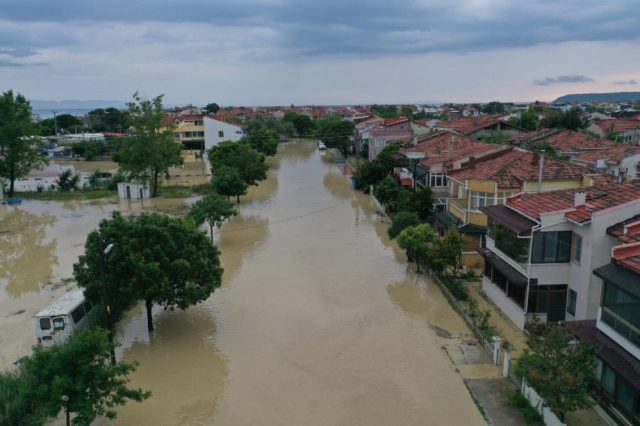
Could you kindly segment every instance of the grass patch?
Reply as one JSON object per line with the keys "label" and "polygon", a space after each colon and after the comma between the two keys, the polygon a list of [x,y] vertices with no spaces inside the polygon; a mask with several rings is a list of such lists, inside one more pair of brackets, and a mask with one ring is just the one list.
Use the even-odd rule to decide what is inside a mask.
{"label": "grass patch", "polygon": [[540,426],[544,426],[544,421],[543,417],[530,403],[523,394],[518,391],[514,391],[509,397],[507,401],[506,405],[513,407],[520,411],[523,415],[527,425]]}
{"label": "grass patch", "polygon": [[163,198],[187,198],[193,195],[205,195],[211,192],[211,185],[207,183],[206,184],[202,184],[190,186],[168,186],[159,188],[159,196]]}
{"label": "grass patch", "polygon": [[32,199],[34,200],[55,201],[80,200],[93,200],[103,198],[112,197],[117,195],[117,191],[105,189],[90,190],[81,190],[65,192],[55,191],[31,192],[16,192],[12,198]]}

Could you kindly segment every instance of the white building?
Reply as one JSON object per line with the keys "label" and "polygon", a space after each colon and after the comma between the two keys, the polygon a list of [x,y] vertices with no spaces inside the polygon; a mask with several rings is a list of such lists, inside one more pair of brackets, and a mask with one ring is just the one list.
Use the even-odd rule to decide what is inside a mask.
{"label": "white building", "polygon": [[205,136],[205,149],[208,150],[224,141],[239,141],[244,135],[244,128],[238,125],[225,122],[213,117],[204,116]]}
{"label": "white building", "polygon": [[582,189],[572,189],[546,192],[538,194],[521,194],[508,198],[504,205],[480,208],[489,218],[485,248],[481,249],[486,261],[482,281],[483,290],[494,303],[520,328],[536,317],[543,322],[592,319],[597,317],[602,287],[602,281],[591,274],[593,270],[609,263],[612,248],[619,243],[607,232],[609,228],[630,217],[640,214],[640,181],[636,183],[600,185]]}
{"label": "white building", "polygon": [[149,185],[143,183],[129,182],[118,183],[118,194],[120,198],[125,199],[146,199],[151,197]]}

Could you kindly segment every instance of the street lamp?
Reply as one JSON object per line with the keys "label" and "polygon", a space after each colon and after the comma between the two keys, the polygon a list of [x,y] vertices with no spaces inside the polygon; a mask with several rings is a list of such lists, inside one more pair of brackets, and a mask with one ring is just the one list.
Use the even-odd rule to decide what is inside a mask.
{"label": "street lamp", "polygon": [[411,151],[404,154],[409,160],[411,164],[413,164],[413,204],[413,208],[415,211],[416,197],[416,186],[417,166],[419,162],[427,157],[425,152],[419,151]]}

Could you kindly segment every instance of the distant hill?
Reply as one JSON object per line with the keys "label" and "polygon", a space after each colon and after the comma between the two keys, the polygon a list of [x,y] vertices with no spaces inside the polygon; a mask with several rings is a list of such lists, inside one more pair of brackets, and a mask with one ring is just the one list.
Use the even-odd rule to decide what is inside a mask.
{"label": "distant hill", "polygon": [[617,92],[613,93],[598,93],[576,94],[565,95],[558,98],[553,103],[572,102],[617,102],[633,100],[640,100],[640,92]]}
{"label": "distant hill", "polygon": [[105,108],[112,107],[120,109],[123,109],[127,107],[126,103],[122,101],[89,100],[87,101],[69,100],[57,101],[35,100],[30,100],[31,105],[33,110],[52,109],[71,110]]}

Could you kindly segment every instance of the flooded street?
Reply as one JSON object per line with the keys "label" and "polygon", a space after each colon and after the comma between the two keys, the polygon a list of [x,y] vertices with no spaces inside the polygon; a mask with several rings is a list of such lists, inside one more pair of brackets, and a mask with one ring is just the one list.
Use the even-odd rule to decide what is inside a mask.
{"label": "flooded street", "polygon": [[[148,333],[143,305],[131,311],[119,325],[117,338],[122,344],[117,357],[142,364],[132,379],[133,385],[153,391],[153,397],[141,404],[132,403],[119,410],[117,425],[486,425],[466,388],[461,375],[444,348],[456,339],[470,339],[470,333],[435,285],[408,268],[405,255],[386,235],[387,225],[381,221],[369,196],[352,190],[349,178],[341,174],[330,153],[319,153],[313,141],[281,144],[278,155],[270,160],[269,177],[240,201],[239,213],[215,235],[225,272],[223,285],[207,302],[184,311],[154,310],[155,332]],[[81,253],[87,233],[114,210],[180,212],[195,199],[119,202],[114,199],[90,203],[85,201],[68,203],[29,201],[18,207],[0,206],[0,359],[4,368],[28,351],[34,339],[33,316],[71,286],[72,265]]]}

